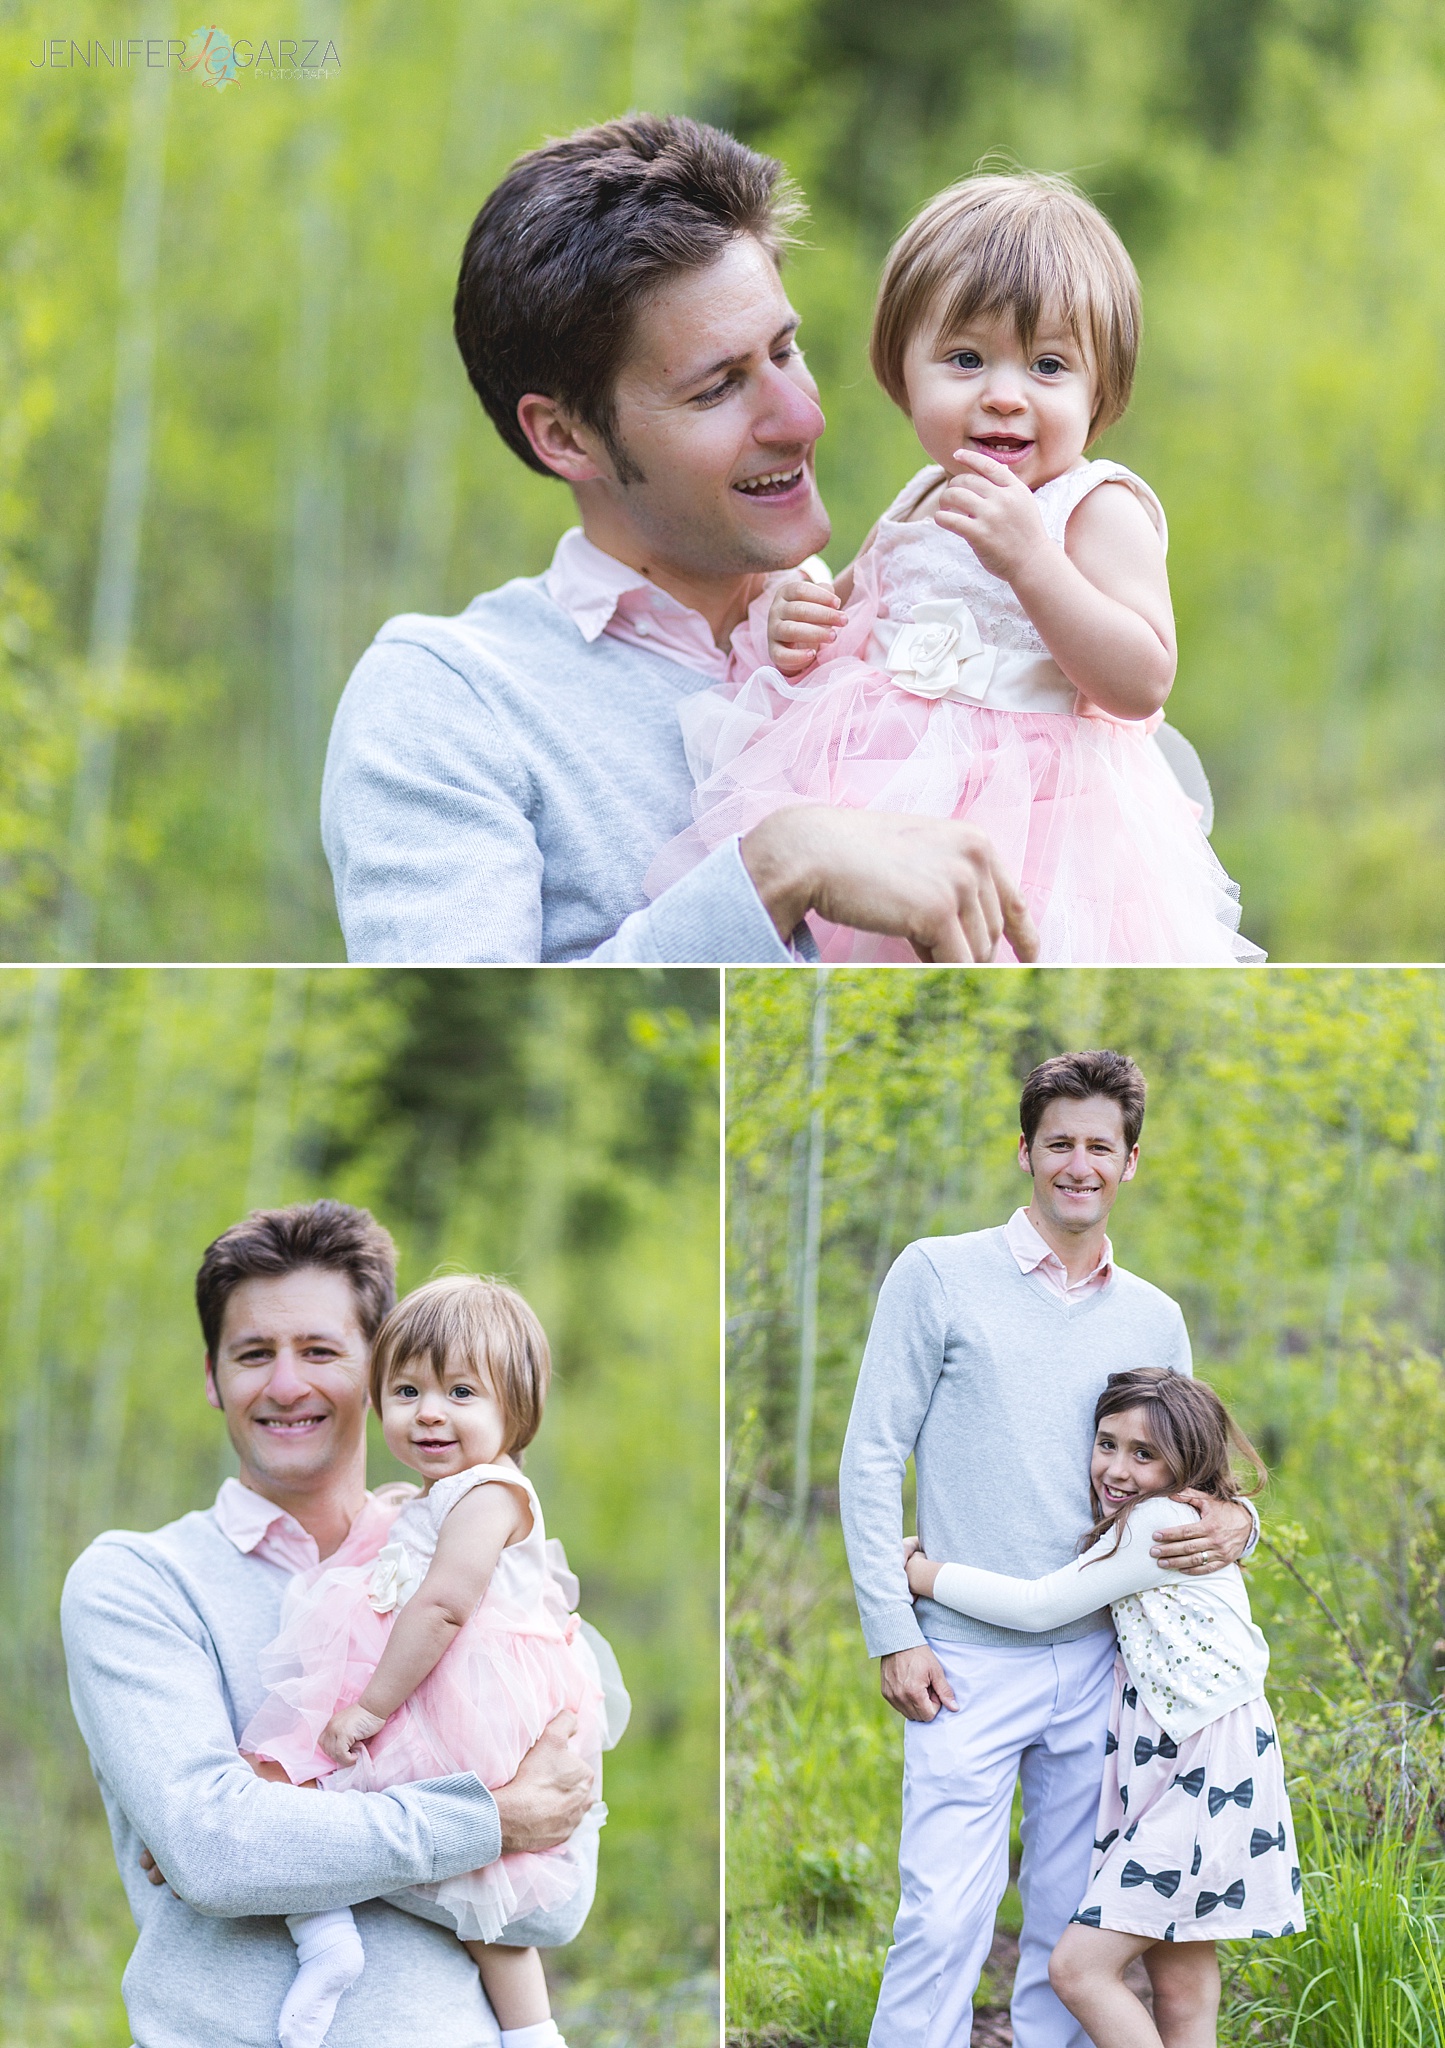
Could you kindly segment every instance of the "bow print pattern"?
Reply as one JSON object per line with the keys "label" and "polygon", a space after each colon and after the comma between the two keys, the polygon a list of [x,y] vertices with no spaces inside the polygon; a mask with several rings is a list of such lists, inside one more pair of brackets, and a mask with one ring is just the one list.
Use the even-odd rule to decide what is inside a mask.
{"label": "bow print pattern", "polygon": [[1206,1773],[1204,1766],[1197,1766],[1186,1773],[1173,1775],[1172,1785],[1180,1786],[1191,1798],[1197,1798],[1204,1785]]}
{"label": "bow print pattern", "polygon": [[1227,1803],[1234,1802],[1240,1809],[1247,1809],[1253,1804],[1254,1790],[1253,1777],[1241,1781],[1232,1791],[1218,1786],[1210,1786],[1208,1793],[1208,1809],[1211,1817],[1217,1817]]}
{"label": "bow print pattern", "polygon": [[1157,1746],[1143,1735],[1136,1738],[1134,1749],[1134,1760],[1136,1767],[1143,1767],[1155,1754],[1164,1759],[1173,1759],[1179,1755],[1178,1746],[1166,1733],[1161,1733]]}
{"label": "bow print pattern", "polygon": [[1251,1858],[1257,1858],[1276,1848],[1282,1852],[1286,1849],[1286,1832],[1282,1820],[1275,1835],[1266,1830],[1255,1827],[1251,1835],[1250,1852]]}
{"label": "bow print pattern", "polygon": [[1205,1917],[1222,1904],[1235,1912],[1243,1906],[1246,1895],[1245,1881],[1241,1878],[1232,1882],[1224,1892],[1218,1894],[1203,1889],[1198,1896],[1196,1907],[1196,1917]]}
{"label": "bow print pattern", "polygon": [[1105,1755],[1107,1756],[1117,1751],[1119,1746],[1117,1735],[1111,1730],[1107,1730],[1105,1741]]}
{"label": "bow print pattern", "polygon": [[1169,1898],[1176,1892],[1183,1876],[1180,1870],[1168,1870],[1152,1874],[1132,1858],[1125,1865],[1120,1875],[1120,1884],[1122,1889],[1133,1889],[1149,1883],[1161,1897]]}
{"label": "bow print pattern", "polygon": [[1080,1911],[1072,1916],[1072,1922],[1100,1929],[1102,1908],[1096,1904]]}
{"label": "bow print pattern", "polygon": [[1093,1845],[1096,1852],[1105,1853],[1118,1837],[1119,1832],[1116,1828],[1108,1832],[1102,1839],[1096,1839]]}
{"label": "bow print pattern", "polygon": [[1274,1730],[1268,1730],[1256,1727],[1255,1734],[1257,1755],[1262,1756],[1267,1748],[1272,1744],[1277,1745],[1277,1737]]}

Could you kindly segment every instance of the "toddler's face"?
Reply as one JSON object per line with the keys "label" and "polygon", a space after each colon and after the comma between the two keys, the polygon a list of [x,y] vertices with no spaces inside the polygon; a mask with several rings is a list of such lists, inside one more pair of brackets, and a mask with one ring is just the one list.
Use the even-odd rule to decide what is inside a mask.
{"label": "toddler's face", "polygon": [[450,1369],[439,1383],[427,1357],[408,1361],[393,1374],[382,1398],[381,1420],[383,1436],[394,1456],[430,1483],[477,1465],[495,1462],[506,1439],[503,1413],[487,1380],[471,1364]]}
{"label": "toddler's face", "polygon": [[920,328],[905,353],[904,374],[913,424],[924,450],[951,475],[957,472],[956,450],[972,449],[1003,463],[1032,490],[1073,468],[1083,454],[1096,401],[1096,375],[1089,351],[1057,316],[1044,319],[1028,350],[1023,347],[1011,316],[976,317],[956,329]]}

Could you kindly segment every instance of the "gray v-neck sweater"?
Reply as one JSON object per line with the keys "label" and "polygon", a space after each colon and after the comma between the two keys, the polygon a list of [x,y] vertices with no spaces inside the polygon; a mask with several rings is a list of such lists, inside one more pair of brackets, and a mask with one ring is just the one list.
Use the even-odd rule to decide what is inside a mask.
{"label": "gray v-neck sweater", "polygon": [[1110,1282],[1069,1305],[1020,1271],[1001,1228],[922,1240],[905,1248],[883,1283],[862,1362],[843,1451],[839,1483],[843,1530],[867,1647],[876,1656],[915,1646],[928,1637],[1019,1646],[1070,1640],[1110,1625],[1107,1608],[1056,1629],[1027,1634],[978,1622],[932,1601],[911,1599],[902,1565],[902,1489],[907,1459],[916,1460],[919,1537],[929,1555],[1031,1580],[1066,1565],[1091,1522],[1088,1471],[1094,1405],[1110,1372],[1152,1364],[1191,1373],[1190,1349],[1181,1309],[1168,1295],[1115,1265]]}
{"label": "gray v-neck sweater", "polygon": [[[497,1810],[491,1795],[471,1773],[369,1793],[321,1794],[263,1781],[240,1759],[236,1736],[262,1703],[257,1654],[276,1635],[288,1572],[234,1547],[207,1509],[148,1534],[114,1531],[97,1538],[71,1567],[62,1599],[61,1618],[73,1706],[105,1802],[121,1877],[139,1933],[122,1985],[137,2048],[275,2048],[277,2016],[297,1964],[282,1915],[356,1903],[367,1967],[336,2010],[326,2048],[392,2048],[424,2038],[430,2048],[492,2048],[499,2036],[468,1953],[404,1888],[455,1876],[494,1860],[501,1849]],[[587,1888],[566,1911],[511,1932],[546,1945],[574,1937],[591,1900]],[[148,1845],[174,1889],[152,1888],[138,1865]]]}

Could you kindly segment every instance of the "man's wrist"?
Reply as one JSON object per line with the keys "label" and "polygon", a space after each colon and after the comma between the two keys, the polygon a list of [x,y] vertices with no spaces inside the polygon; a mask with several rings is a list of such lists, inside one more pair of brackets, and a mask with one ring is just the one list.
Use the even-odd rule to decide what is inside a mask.
{"label": "man's wrist", "polygon": [[799,822],[805,815],[804,807],[790,807],[772,814],[740,839],[739,852],[752,884],[784,944],[789,943],[811,905],[816,881]]}

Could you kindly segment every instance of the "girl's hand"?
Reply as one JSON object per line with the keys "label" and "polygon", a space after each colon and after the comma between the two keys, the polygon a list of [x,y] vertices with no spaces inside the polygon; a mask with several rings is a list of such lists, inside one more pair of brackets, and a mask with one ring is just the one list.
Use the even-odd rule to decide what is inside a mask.
{"label": "girl's hand", "polygon": [[768,614],[768,650],[771,663],[787,678],[803,673],[814,662],[823,647],[837,635],[841,600],[833,588],[798,573],[779,585]]}
{"label": "girl's hand", "polygon": [[975,450],[959,450],[954,458],[961,466],[942,491],[934,515],[938,524],[966,539],[987,571],[1011,583],[1043,549],[1052,547],[1031,491],[1007,466]]}
{"label": "girl's hand", "polygon": [[940,1566],[927,1558],[920,1547],[916,1547],[906,1558],[906,1572],[910,1588],[915,1598],[931,1596]]}
{"label": "girl's hand", "polygon": [[340,1711],[331,1718],[319,1739],[319,1746],[332,1761],[340,1765],[349,1765],[356,1762],[355,1748],[377,1734],[385,1726],[385,1717],[368,1711],[358,1703]]}

